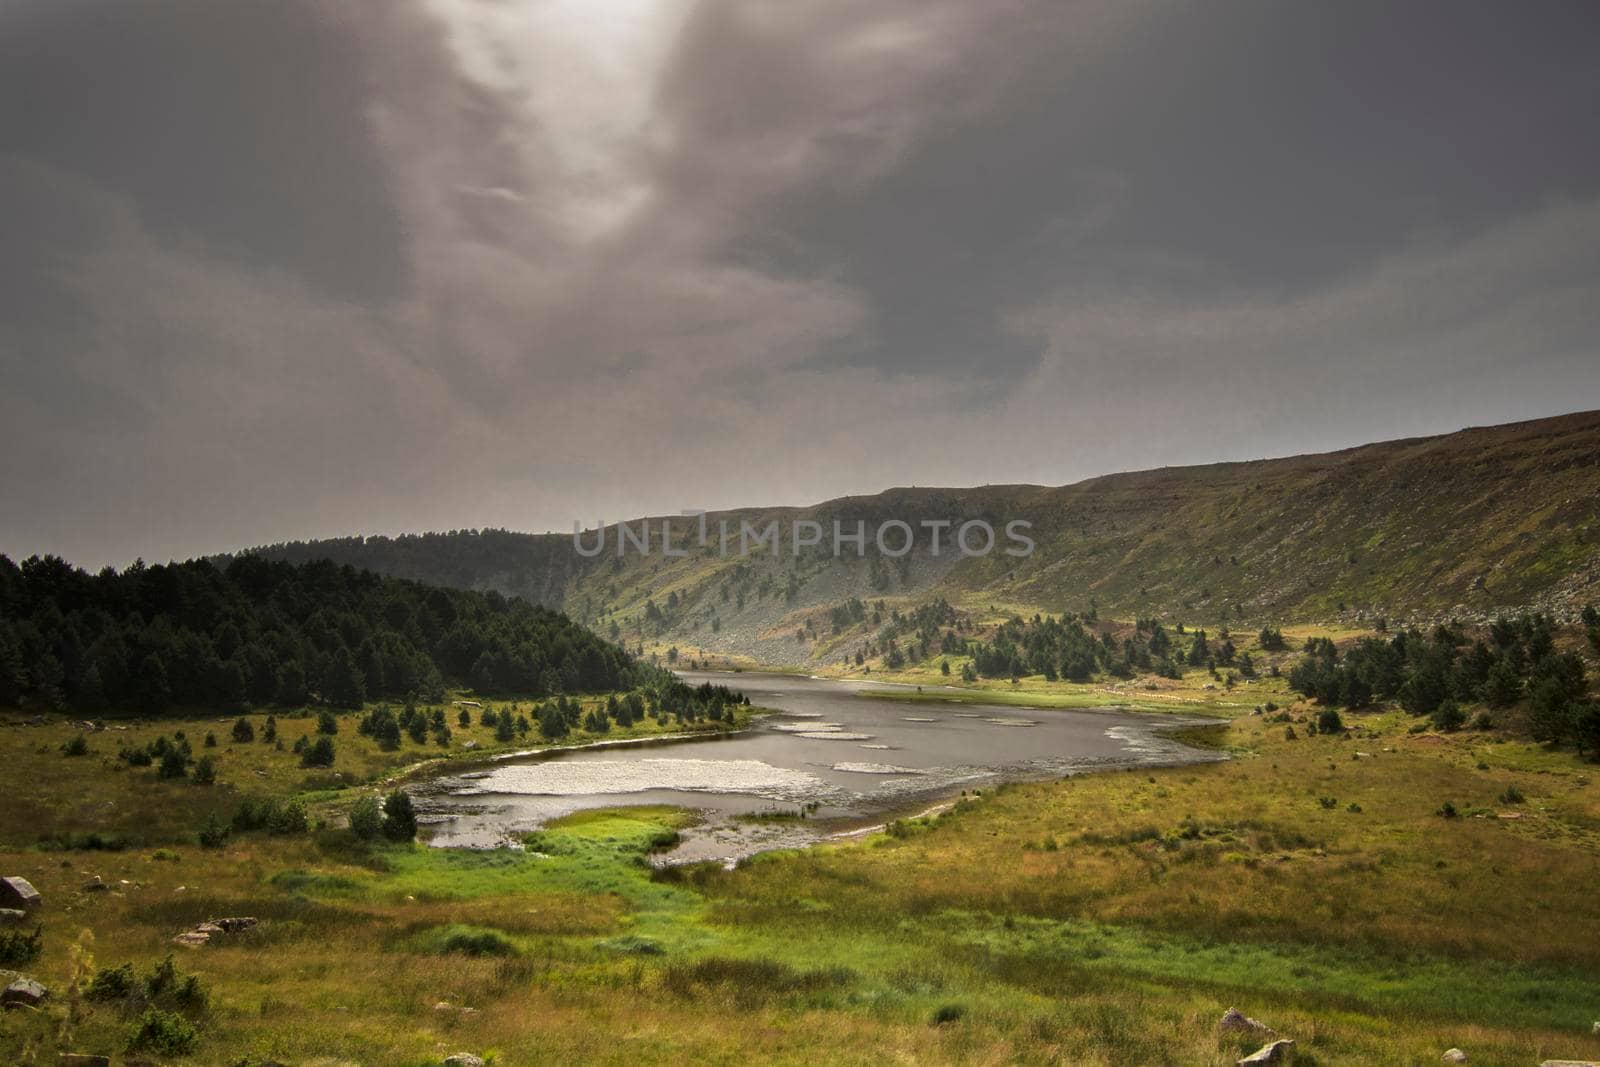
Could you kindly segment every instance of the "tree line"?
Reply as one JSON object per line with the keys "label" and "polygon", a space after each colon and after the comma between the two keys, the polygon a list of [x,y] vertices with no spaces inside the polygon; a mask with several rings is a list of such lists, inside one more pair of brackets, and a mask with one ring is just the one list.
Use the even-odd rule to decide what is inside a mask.
{"label": "tree line", "polygon": [[466,685],[484,693],[512,693],[540,699],[565,693],[625,690],[660,682],[662,673],[554,611],[495,593],[440,588],[321,561],[294,564],[241,555],[222,566],[203,560],[87,573],[54,556],[32,557],[19,565],[0,555],[0,706],[25,706],[90,714],[117,711],[157,714],[173,706],[236,708],[258,706],[359,708],[366,700],[417,698],[437,702],[448,685]]}

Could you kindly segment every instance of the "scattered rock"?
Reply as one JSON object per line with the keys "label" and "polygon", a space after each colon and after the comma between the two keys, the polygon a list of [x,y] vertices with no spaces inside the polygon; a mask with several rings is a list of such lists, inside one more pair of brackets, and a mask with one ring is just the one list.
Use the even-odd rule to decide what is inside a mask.
{"label": "scattered rock", "polygon": [[253,927],[258,923],[256,917],[228,917],[211,919],[175,936],[173,942],[187,947],[196,948],[207,944],[215,937],[227,934],[234,934]]}
{"label": "scattered rock", "polygon": [[1600,1063],[1590,1060],[1546,1060],[1541,1063],[1539,1067],[1600,1067]]}
{"label": "scattered rock", "polygon": [[62,1052],[58,1054],[57,1067],[110,1067],[111,1061],[108,1056],[91,1054]]}
{"label": "scattered rock", "polygon": [[15,1004],[35,1006],[48,995],[48,990],[38,982],[28,978],[20,978],[9,984],[0,994],[0,1005],[9,1006]]}
{"label": "scattered rock", "polygon": [[1270,1043],[1248,1056],[1237,1061],[1238,1067],[1245,1067],[1245,1065],[1266,1064],[1283,1065],[1292,1063],[1295,1041],[1288,1039],[1280,1039]]}
{"label": "scattered rock", "polygon": [[19,909],[9,908],[0,908],[0,926],[17,925],[27,920],[27,912]]}
{"label": "scattered rock", "polygon": [[92,877],[81,886],[81,891],[86,892],[97,892],[109,890],[110,886],[105,883],[98,875]]}
{"label": "scattered rock", "polygon": [[464,750],[475,750],[479,747],[479,743],[475,740],[468,740],[462,746]]}
{"label": "scattered rock", "polygon": [[1220,1034],[1241,1033],[1265,1039],[1276,1038],[1276,1032],[1269,1026],[1230,1007],[1221,1018],[1216,1028]]}
{"label": "scattered rock", "polygon": [[444,1067],[484,1067],[485,1061],[476,1055],[468,1053],[456,1053],[444,1059]]}
{"label": "scattered rock", "polygon": [[26,879],[18,876],[0,878],[0,906],[15,909],[29,909],[41,906],[42,899],[39,893]]}
{"label": "scattered rock", "polygon": [[1466,1053],[1458,1048],[1451,1048],[1442,1053],[1442,1061],[1449,1063],[1464,1063],[1468,1062],[1468,1057]]}

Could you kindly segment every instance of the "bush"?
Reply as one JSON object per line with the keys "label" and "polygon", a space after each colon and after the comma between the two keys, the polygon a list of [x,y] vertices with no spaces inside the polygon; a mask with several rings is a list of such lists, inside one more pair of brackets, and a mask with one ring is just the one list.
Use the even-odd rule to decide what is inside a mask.
{"label": "bush", "polygon": [[962,1004],[944,1004],[937,1008],[933,1013],[930,1020],[932,1025],[939,1026],[951,1024],[959,1021],[966,1016],[967,1010]]}
{"label": "bush", "polygon": [[489,956],[512,956],[518,954],[516,946],[500,932],[492,929],[463,928],[450,930],[439,943],[439,952],[446,954],[457,954],[480,957]]}
{"label": "bush", "polygon": [[220,820],[216,815],[211,814],[198,832],[198,842],[201,847],[209,849],[221,848],[227,841],[231,835],[231,828]]}
{"label": "bush", "polygon": [[337,720],[331,712],[325,710],[320,712],[317,721],[317,732],[325,735],[336,735],[338,731],[338,725]]}
{"label": "bush", "polygon": [[264,830],[278,835],[304,833],[308,825],[304,805],[298,800],[293,800],[285,804],[274,798],[255,798],[247,797],[241,800],[232,821],[232,829],[241,832]]}
{"label": "bush", "polygon": [[375,840],[383,831],[383,810],[379,799],[371,794],[358,799],[349,814],[349,827],[355,836],[364,840]]}
{"label": "bush", "polygon": [[329,767],[333,765],[335,756],[334,744],[328,736],[319,736],[317,740],[306,747],[301,756],[301,766],[306,767]]}
{"label": "bush", "polygon": [[1324,709],[1318,714],[1317,727],[1319,733],[1340,733],[1345,729],[1342,719],[1337,709],[1330,707]]}
{"label": "bush", "polygon": [[247,718],[241,717],[234,723],[231,733],[233,741],[240,743],[248,743],[254,740],[255,732],[251,723]]}
{"label": "bush", "polygon": [[86,736],[80,732],[74,734],[72,738],[62,746],[62,751],[65,756],[70,757],[86,755],[90,752]]}
{"label": "bush", "polygon": [[205,736],[204,741],[204,747],[211,748],[217,747],[217,740],[214,732],[208,731]]}
{"label": "bush", "polygon": [[1501,803],[1509,805],[1525,803],[1525,795],[1514,785],[1509,786],[1500,794],[1499,799]]}
{"label": "bush", "polygon": [[192,1054],[199,1046],[199,1034],[193,1024],[179,1014],[152,1007],[146,1010],[126,1043],[126,1049],[130,1052],[148,1051],[166,1055],[179,1056]]}
{"label": "bush", "polygon": [[1459,814],[1452,801],[1446,800],[1441,806],[1436,813],[1440,816],[1447,819],[1455,819]]}
{"label": "bush", "polygon": [[196,784],[203,785],[210,785],[215,783],[216,775],[214,762],[210,756],[206,756],[198,760],[195,766],[193,779]]}
{"label": "bush", "polygon": [[174,746],[166,749],[161,758],[159,769],[159,776],[163,779],[173,779],[182,778],[187,775],[189,759],[181,748]]}
{"label": "bush", "polygon": [[120,966],[96,973],[86,987],[85,995],[89,1000],[102,1001],[124,999],[133,995],[139,984],[136,978],[133,967],[130,963],[125,963]]}
{"label": "bush", "polygon": [[1466,721],[1465,715],[1453,700],[1446,699],[1437,706],[1430,717],[1434,728],[1442,732],[1453,732],[1459,729]]}
{"label": "bush", "polygon": [[42,927],[37,925],[31,933],[20,929],[0,928],[0,964],[20,964],[30,962],[38,957],[42,948]]}
{"label": "bush", "polygon": [[383,807],[382,834],[389,840],[399,842],[409,842],[415,838],[417,826],[414,807],[410,796],[402,790],[396,789],[385,797]]}

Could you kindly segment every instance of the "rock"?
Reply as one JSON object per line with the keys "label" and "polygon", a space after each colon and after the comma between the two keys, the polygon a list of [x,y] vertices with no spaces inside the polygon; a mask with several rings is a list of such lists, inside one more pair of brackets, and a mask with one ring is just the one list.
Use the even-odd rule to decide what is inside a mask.
{"label": "rock", "polygon": [[57,1067],[110,1067],[111,1061],[108,1056],[79,1053],[70,1053],[64,1052],[58,1054]]}
{"label": "rock", "polygon": [[1238,1067],[1245,1067],[1245,1065],[1264,1064],[1286,1065],[1292,1062],[1294,1045],[1294,1040],[1282,1039],[1274,1041],[1248,1056],[1237,1061]]}
{"label": "rock", "polygon": [[26,879],[18,876],[0,878],[0,906],[15,909],[31,909],[41,906],[42,899],[39,893]]}
{"label": "rock", "polygon": [[1541,1063],[1539,1067],[1600,1067],[1600,1062],[1589,1060],[1566,1060],[1546,1060]]}
{"label": "rock", "polygon": [[228,917],[209,920],[209,924],[214,924],[219,927],[225,932],[230,934],[254,927],[259,921],[254,917]]}
{"label": "rock", "polygon": [[8,908],[0,908],[0,926],[18,925],[26,921],[28,913],[20,909]]}
{"label": "rock", "polygon": [[191,948],[197,948],[203,946],[209,942],[210,934],[196,931],[187,931],[173,937],[174,943]]}
{"label": "rock", "polygon": [[25,978],[20,978],[9,984],[0,994],[0,1005],[22,1004],[28,1006],[35,1006],[48,996],[48,990],[38,982]]}
{"label": "rock", "polygon": [[1451,1048],[1442,1053],[1442,1061],[1449,1063],[1464,1063],[1468,1062],[1468,1057],[1466,1053],[1458,1048]]}
{"label": "rock", "polygon": [[464,750],[475,750],[479,747],[479,743],[475,740],[468,740],[462,746]]}
{"label": "rock", "polygon": [[1592,1027],[1592,1033],[1597,1036],[1600,1036],[1600,1021],[1596,1021]]}
{"label": "rock", "polygon": [[92,877],[80,887],[82,892],[96,892],[105,891],[111,888],[97,875]]}
{"label": "rock", "polygon": [[481,1058],[473,1054],[463,1052],[454,1054],[444,1059],[444,1067],[484,1067],[485,1061]]}
{"label": "rock", "polygon": [[1222,1034],[1241,1033],[1266,1039],[1275,1038],[1277,1033],[1265,1024],[1253,1018],[1248,1017],[1231,1006],[1221,1018],[1216,1029]]}

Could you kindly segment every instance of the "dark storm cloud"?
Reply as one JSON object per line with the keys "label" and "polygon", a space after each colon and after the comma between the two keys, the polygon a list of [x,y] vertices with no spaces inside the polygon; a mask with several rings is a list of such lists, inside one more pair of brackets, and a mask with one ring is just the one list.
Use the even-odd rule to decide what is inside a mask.
{"label": "dark storm cloud", "polygon": [[[389,202],[385,173],[366,129],[362,64],[341,35],[329,33],[306,2],[218,3],[213,0],[155,0],[125,3],[78,0],[24,0],[0,8],[0,153],[27,158],[103,185],[127,197],[152,231],[205,243],[212,252],[250,264],[269,264],[299,273],[321,289],[370,301],[394,294],[403,266],[400,223]],[[17,207],[8,230],[28,228],[30,211]]]}
{"label": "dark storm cloud", "polygon": [[814,0],[802,3],[402,0],[233,4],[188,0],[0,1],[0,500],[0,552],[60,551],[89,563],[178,555],[293,537],[487,525],[540,529],[696,506],[797,503],[903,483],[1062,482],[1112,469],[1277,454],[1600,405],[1600,144],[1589,129],[1599,90],[1600,19],[1591,4],[1024,2]]}

